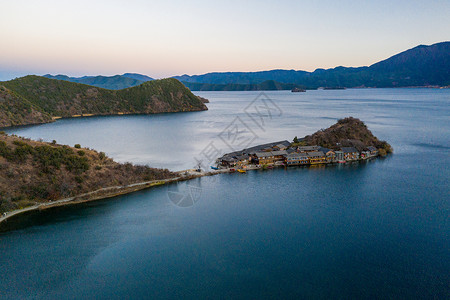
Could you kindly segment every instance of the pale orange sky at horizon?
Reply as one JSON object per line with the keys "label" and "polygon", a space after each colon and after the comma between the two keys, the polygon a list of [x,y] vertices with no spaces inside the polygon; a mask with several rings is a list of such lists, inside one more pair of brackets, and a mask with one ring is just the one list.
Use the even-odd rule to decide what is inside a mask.
{"label": "pale orange sky at horizon", "polygon": [[0,23],[0,39],[2,43],[0,50],[0,81],[27,74],[65,74],[70,76],[93,75],[112,75],[130,72],[145,74],[155,78],[186,74],[201,74],[209,72],[256,71],[275,69],[290,69],[312,71],[318,68],[330,68],[338,66],[363,66],[372,64],[420,44],[431,44],[448,40],[450,5],[448,1],[433,1],[425,3],[420,1],[379,1],[375,3],[363,3],[355,1],[317,1],[313,3],[300,1],[281,1],[276,3],[265,1],[214,3],[210,1],[168,1],[164,2],[133,0],[129,1],[87,1],[49,0],[37,1],[18,0],[1,2]]}

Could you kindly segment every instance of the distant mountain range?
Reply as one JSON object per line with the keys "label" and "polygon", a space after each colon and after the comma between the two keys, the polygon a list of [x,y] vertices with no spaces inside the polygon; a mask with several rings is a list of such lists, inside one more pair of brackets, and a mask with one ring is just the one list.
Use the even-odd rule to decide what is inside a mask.
{"label": "distant mountain range", "polygon": [[[290,70],[275,70],[255,72],[217,72],[200,75],[191,75],[173,76],[193,91],[235,91],[258,90],[289,90],[295,87],[306,89],[316,89],[320,87],[330,88],[343,87],[349,88],[358,87],[400,87],[423,86],[450,86],[450,42],[443,42],[427,46],[421,45],[405,51],[367,67],[338,67],[330,69],[317,69],[313,72]],[[87,76],[76,78],[63,75],[44,75],[44,77],[81,83],[109,89],[120,89],[138,85],[154,79],[145,75],[130,73],[126,73],[122,75],[110,76]]]}
{"label": "distant mountain range", "polygon": [[394,87],[427,86],[433,85],[440,86],[450,86],[450,42],[443,42],[427,46],[421,45],[398,54],[367,67],[350,68],[346,67],[338,67],[331,69],[317,69],[313,72],[289,70],[278,70],[255,72],[241,72],[209,73],[202,75],[183,75],[174,77],[186,84],[192,90],[226,90],[232,85],[239,84],[242,90],[248,90],[250,86],[261,84],[267,81],[276,82],[271,85],[274,89],[289,89],[290,86],[277,85],[277,83],[298,85],[305,88],[332,87]]}
{"label": "distant mountain range", "polygon": [[54,75],[47,74],[43,76],[47,78],[61,80],[79,83],[90,85],[102,88],[114,90],[118,90],[139,85],[145,82],[154,80],[154,79],[145,75],[138,74],[134,73],[126,73],[122,75],[108,76],[93,76],[73,77],[69,77],[65,75]]}
{"label": "distant mountain range", "polygon": [[268,80],[260,83],[248,84],[239,84],[235,83],[223,84],[198,83],[194,82],[183,82],[184,85],[193,91],[247,91],[270,90],[291,90],[295,88],[305,88],[301,85],[289,83],[283,83],[277,82],[273,80]]}
{"label": "distant mountain range", "polygon": [[97,115],[138,114],[147,114],[167,112],[197,111],[208,110],[204,104],[207,100],[196,96],[180,82],[173,78],[149,81],[136,86],[120,90],[110,90],[68,81],[51,79],[39,76],[31,75],[0,83],[0,127],[52,122],[52,120],[63,117],[75,117]]}

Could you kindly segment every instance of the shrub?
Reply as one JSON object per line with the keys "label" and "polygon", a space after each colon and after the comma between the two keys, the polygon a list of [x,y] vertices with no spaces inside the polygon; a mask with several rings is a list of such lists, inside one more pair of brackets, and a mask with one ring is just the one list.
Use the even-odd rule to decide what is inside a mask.
{"label": "shrub", "polygon": [[81,145],[79,144],[75,144],[74,147],[79,149],[80,147],[81,149]]}
{"label": "shrub", "polygon": [[81,150],[76,153],[80,156],[84,156],[85,155],[85,151]]}
{"label": "shrub", "polygon": [[106,154],[104,152],[100,152],[99,155],[99,159],[102,160],[106,158]]}

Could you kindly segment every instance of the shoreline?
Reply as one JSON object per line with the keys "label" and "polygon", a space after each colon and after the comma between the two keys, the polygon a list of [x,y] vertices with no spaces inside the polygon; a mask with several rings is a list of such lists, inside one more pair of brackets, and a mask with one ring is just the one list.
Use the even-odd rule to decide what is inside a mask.
{"label": "shoreline", "polygon": [[[236,173],[237,168],[222,168],[222,169],[198,172],[194,169],[181,170],[176,172],[179,176],[160,180],[145,181],[122,186],[114,186],[97,189],[97,190],[74,196],[49,202],[41,203],[4,213],[7,215],[0,215],[0,233],[11,230],[2,230],[1,225],[5,223],[9,219],[27,212],[39,210],[40,211],[56,207],[69,206],[89,202],[97,201],[133,193],[138,191],[176,182],[187,181],[192,179],[228,173]],[[338,163],[320,163],[318,164],[300,165],[296,166],[278,165],[274,165],[268,170],[282,167],[286,168],[297,167],[310,167],[315,166],[338,165]],[[248,165],[244,171],[267,170],[260,166]],[[371,160],[375,157],[361,160],[347,161],[345,164],[354,162],[358,162]]]}
{"label": "shoreline", "polygon": [[25,124],[12,125],[8,126],[0,126],[0,130],[8,130],[16,128],[30,127],[35,126],[54,123],[60,120],[75,119],[81,119],[95,117],[112,117],[131,116],[148,115],[171,114],[179,113],[194,112],[198,112],[207,111],[208,109],[200,110],[185,110],[170,112],[166,112],[144,113],[126,112],[120,113],[121,112],[116,113],[98,114],[85,114],[61,117],[57,116],[52,116],[52,120],[45,122],[37,122]]}
{"label": "shoreline", "polygon": [[[0,216],[0,226],[9,219],[27,212],[38,210],[42,211],[50,208],[73,205],[88,202],[106,199],[127,194],[157,186],[165,185],[170,183],[190,180],[196,178],[208,176],[212,176],[224,173],[229,173],[230,169],[223,169],[206,172],[197,172],[191,169],[176,172],[180,176],[166,179],[141,182],[131,184],[122,186],[114,186],[102,188],[86,193],[49,202],[41,203],[12,211],[6,212]],[[0,232],[2,232],[1,227]]]}

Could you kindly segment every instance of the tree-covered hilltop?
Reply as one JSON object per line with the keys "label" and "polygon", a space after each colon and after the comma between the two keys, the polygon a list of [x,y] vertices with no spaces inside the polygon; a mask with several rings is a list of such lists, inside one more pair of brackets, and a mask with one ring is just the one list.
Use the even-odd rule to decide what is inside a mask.
{"label": "tree-covered hilltop", "polygon": [[130,164],[120,164],[107,157],[104,153],[82,148],[78,145],[71,147],[54,143],[39,142],[15,136],[9,136],[5,134],[0,134],[0,212],[9,211],[51,200],[55,200],[78,195],[103,188],[153,180],[158,180],[176,177],[177,175],[165,169],[157,169],[144,166],[137,166]]}
{"label": "tree-covered hilltop", "polygon": [[6,101],[1,100],[7,98],[0,95],[0,104],[7,108],[1,115],[0,124],[5,126],[20,125],[49,122],[51,117],[68,117],[84,115],[142,114],[169,112],[194,111],[208,110],[203,102],[181,83],[175,79],[166,79],[149,81],[137,86],[120,90],[109,90],[77,83],[47,78],[39,76],[30,75],[5,82],[0,82],[1,93],[8,95],[9,103],[14,101],[15,105],[5,105]]}
{"label": "tree-covered hilltop", "polygon": [[341,147],[355,147],[358,151],[362,151],[366,146],[373,146],[379,149],[381,155],[393,152],[393,148],[385,141],[381,141],[376,137],[372,133],[362,121],[356,118],[350,117],[338,120],[337,123],[326,129],[320,130],[311,135],[309,135],[300,140],[296,140],[298,145],[318,145],[327,148],[337,150]]}

